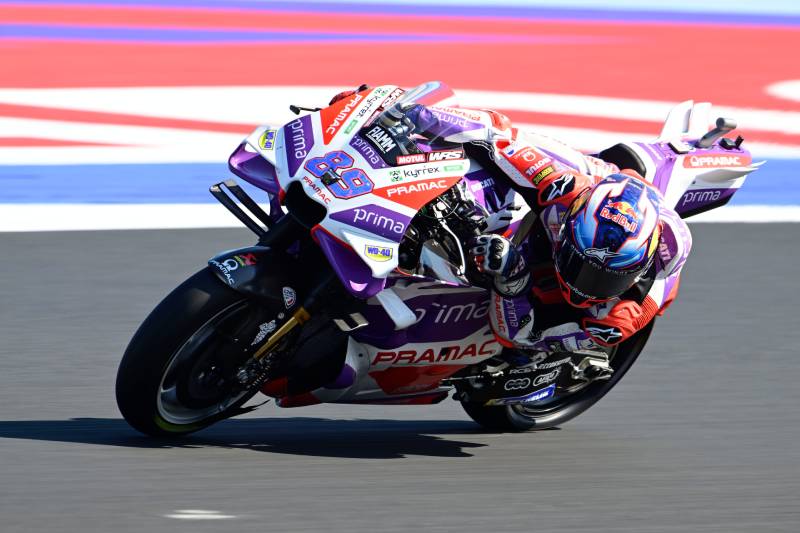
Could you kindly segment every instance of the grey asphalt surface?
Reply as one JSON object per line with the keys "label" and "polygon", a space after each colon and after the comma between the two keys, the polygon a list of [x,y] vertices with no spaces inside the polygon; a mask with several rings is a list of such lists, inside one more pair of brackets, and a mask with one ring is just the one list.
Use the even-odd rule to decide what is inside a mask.
{"label": "grey asphalt surface", "polygon": [[[0,532],[336,531],[651,532],[798,532],[800,525],[800,323],[797,319],[800,225],[693,225],[695,249],[686,267],[679,300],[660,321],[647,349],[620,385],[590,411],[560,429],[536,433],[496,435],[481,432],[452,400],[432,407],[320,406],[281,410],[269,404],[243,418],[227,421],[180,442],[153,441],[129,429],[116,410],[113,388],[117,364],[132,333],[159,299],[217,251],[251,243],[247,230],[206,230],[0,234]],[[236,518],[200,521],[166,517],[184,509],[214,510]]]}

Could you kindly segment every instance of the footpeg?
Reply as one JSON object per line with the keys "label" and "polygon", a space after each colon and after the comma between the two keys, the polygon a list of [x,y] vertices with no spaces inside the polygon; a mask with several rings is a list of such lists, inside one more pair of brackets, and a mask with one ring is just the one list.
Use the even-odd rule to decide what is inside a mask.
{"label": "footpeg", "polygon": [[343,332],[348,333],[359,329],[368,325],[369,323],[365,317],[361,313],[355,312],[343,318],[337,318],[333,320],[337,327]]}
{"label": "footpeg", "polygon": [[590,357],[585,357],[578,365],[573,367],[572,376],[573,380],[580,380],[589,382],[589,383],[600,380],[607,380],[611,378],[614,372],[607,360]]}

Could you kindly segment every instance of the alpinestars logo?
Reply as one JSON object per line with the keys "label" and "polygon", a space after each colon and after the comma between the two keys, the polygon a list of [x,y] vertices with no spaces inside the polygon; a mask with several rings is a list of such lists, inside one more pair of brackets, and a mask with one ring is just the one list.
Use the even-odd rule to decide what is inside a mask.
{"label": "alpinestars logo", "polygon": [[593,337],[602,341],[608,344],[611,344],[621,339],[622,335],[621,331],[614,327],[609,327],[605,328],[596,326],[587,327],[587,332]]}
{"label": "alpinestars logo", "polygon": [[572,190],[571,185],[574,187],[574,177],[570,174],[565,174],[551,183],[549,186],[549,191],[545,201],[551,201],[568,193]]}
{"label": "alpinestars logo", "polygon": [[622,255],[621,253],[610,251],[608,247],[600,249],[601,248],[589,248],[584,251],[585,255],[595,258],[604,263],[608,258]]}

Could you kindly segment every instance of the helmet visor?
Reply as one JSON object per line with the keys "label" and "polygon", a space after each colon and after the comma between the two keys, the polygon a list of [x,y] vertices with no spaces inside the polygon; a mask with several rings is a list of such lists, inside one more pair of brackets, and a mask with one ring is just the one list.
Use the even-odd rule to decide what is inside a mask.
{"label": "helmet visor", "polygon": [[582,298],[589,300],[606,300],[621,295],[635,283],[642,270],[626,271],[612,270],[597,263],[579,252],[571,242],[564,241],[555,257],[555,266],[562,280],[570,290]]}

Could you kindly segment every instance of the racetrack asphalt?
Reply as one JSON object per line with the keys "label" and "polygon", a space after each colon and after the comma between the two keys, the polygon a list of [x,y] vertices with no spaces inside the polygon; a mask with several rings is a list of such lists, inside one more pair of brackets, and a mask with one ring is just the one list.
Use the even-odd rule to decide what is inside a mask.
{"label": "racetrack asphalt", "polygon": [[[0,234],[0,521],[1,532],[343,531],[642,532],[800,532],[800,323],[797,318],[800,225],[754,224],[696,224],[694,250],[685,268],[680,298],[659,322],[644,354],[618,387],[592,409],[560,429],[526,434],[491,434],[480,431],[453,400],[429,407],[330,405],[281,410],[269,404],[244,417],[224,422],[181,441],[156,441],[136,434],[120,417],[113,398],[116,368],[131,334],[158,300],[218,251],[252,243],[247,230],[200,230]],[[233,518],[209,520],[168,518],[180,510],[214,510]]]}

